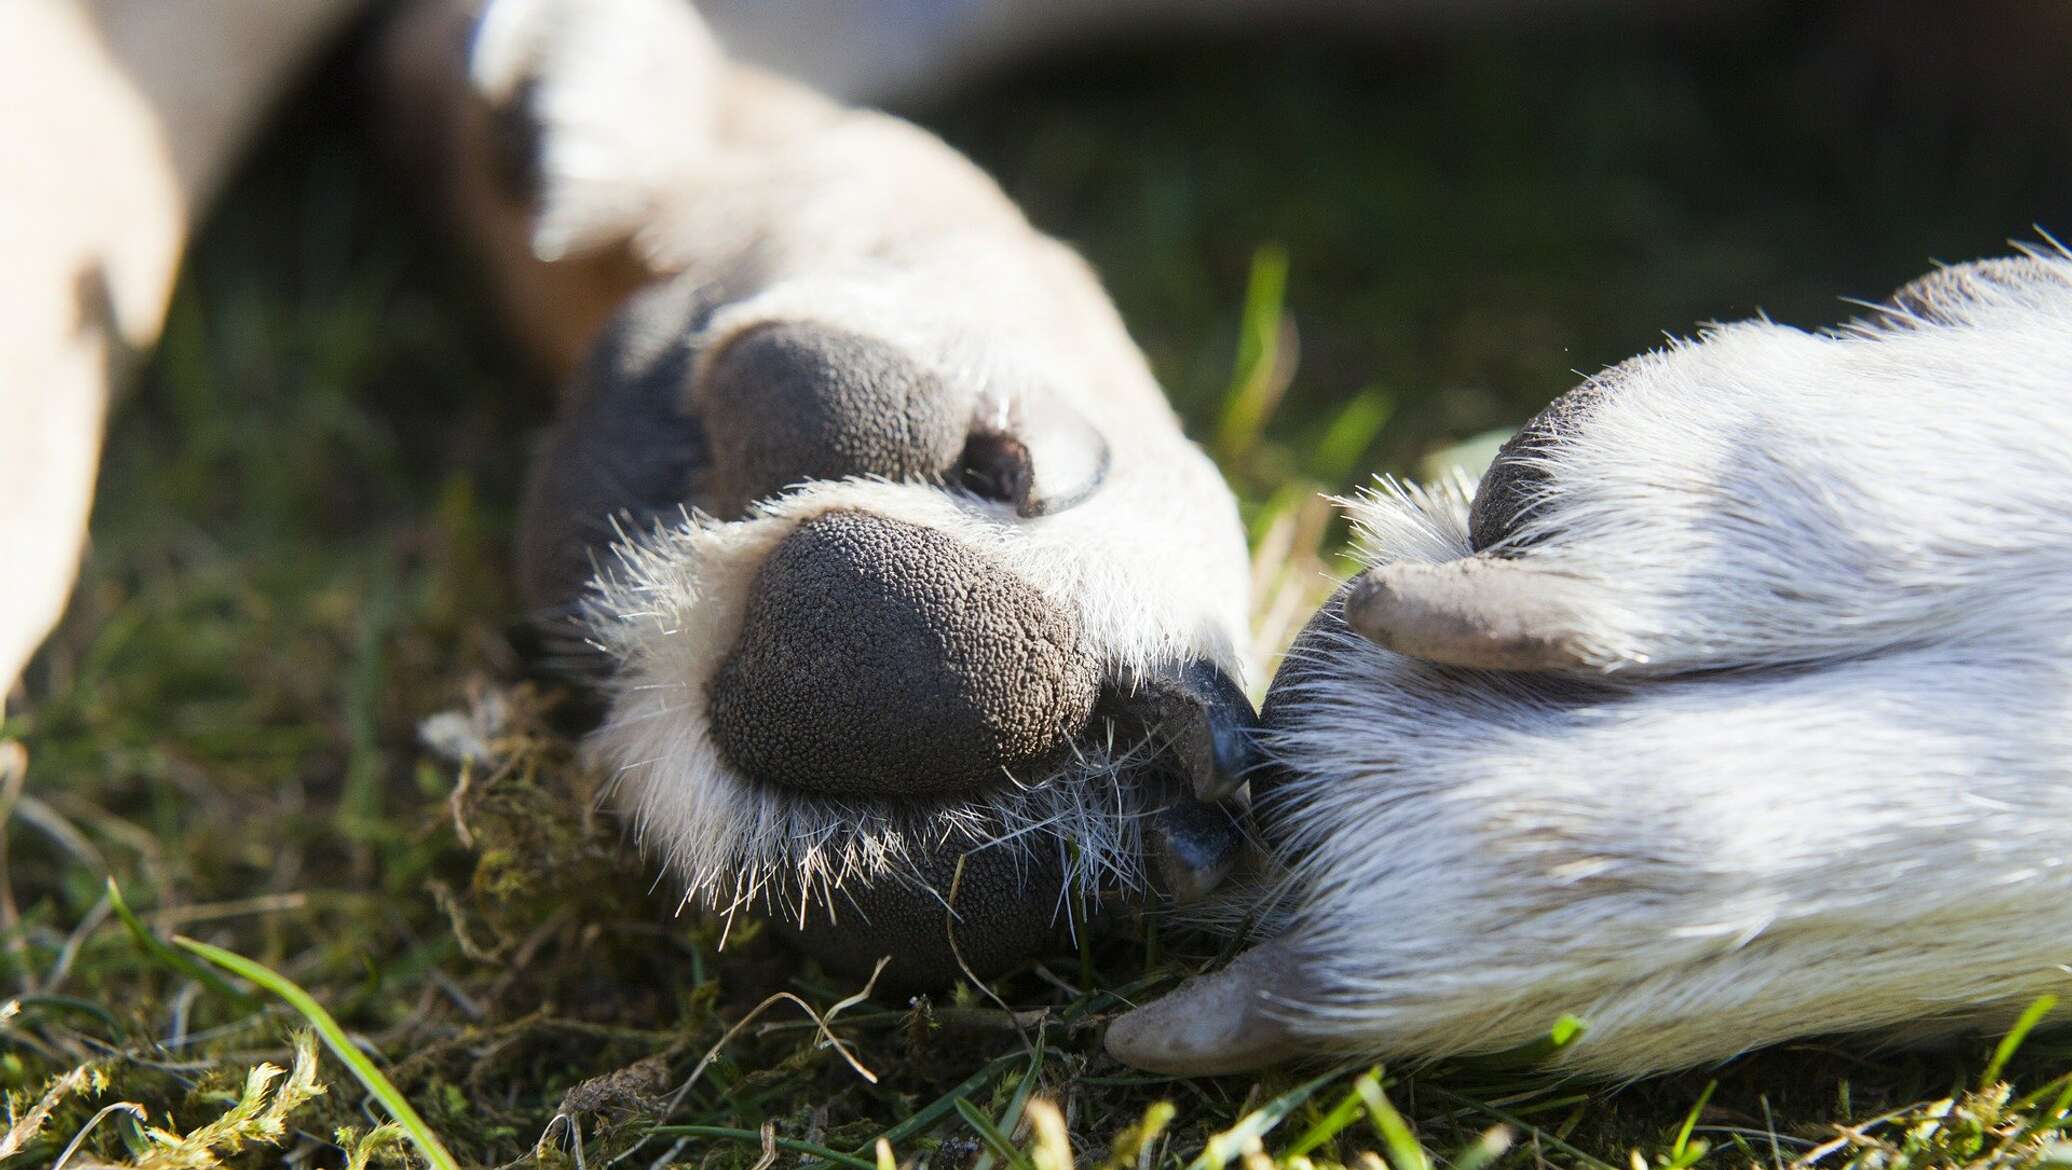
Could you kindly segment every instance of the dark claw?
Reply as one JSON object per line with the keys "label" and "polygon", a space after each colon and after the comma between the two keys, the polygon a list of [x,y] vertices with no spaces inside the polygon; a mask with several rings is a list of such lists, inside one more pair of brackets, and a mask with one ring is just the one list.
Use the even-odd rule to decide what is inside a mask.
{"label": "dark claw", "polygon": [[1244,838],[1233,815],[1226,807],[1203,803],[1183,796],[1151,817],[1146,834],[1146,849],[1158,885],[1173,901],[1183,904],[1199,900],[1215,889],[1232,870],[1241,854]]}
{"label": "dark claw", "polygon": [[962,486],[983,497],[1013,504],[1020,516],[1030,518],[1060,513],[1081,504],[1101,489],[1110,468],[1111,452],[1105,436],[1088,421],[1063,404],[1044,399],[1021,405],[1005,426],[979,425],[970,434],[960,465]]}
{"label": "dark claw", "polygon": [[1197,800],[1212,803],[1227,799],[1245,784],[1248,774],[1264,761],[1254,736],[1259,719],[1246,695],[1219,667],[1205,659],[1194,662],[1178,673],[1127,678],[1119,687],[1117,714],[1156,735],[1189,781]]}

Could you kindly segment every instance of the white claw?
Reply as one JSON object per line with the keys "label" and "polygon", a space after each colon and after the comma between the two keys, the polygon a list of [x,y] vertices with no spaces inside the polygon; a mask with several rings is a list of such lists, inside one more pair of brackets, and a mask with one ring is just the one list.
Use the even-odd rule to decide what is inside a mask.
{"label": "white claw", "polygon": [[1271,1005],[1294,990],[1301,978],[1299,962],[1280,944],[1267,943],[1244,953],[1221,971],[1191,979],[1166,996],[1123,1016],[1110,1025],[1105,1041],[1108,1052],[1122,1062],[1155,1073],[1190,1076],[1209,1076],[1251,1071],[1308,1054],[1309,1049],[1269,1012]]}
{"label": "white claw", "polygon": [[1374,568],[1355,581],[1344,605],[1347,623],[1372,641],[1403,654],[1447,665],[1494,670],[1552,670],[1591,666],[1594,658],[1579,632],[1596,593],[1587,581],[1541,569],[1524,560],[1470,557],[1436,564],[1397,562]]}

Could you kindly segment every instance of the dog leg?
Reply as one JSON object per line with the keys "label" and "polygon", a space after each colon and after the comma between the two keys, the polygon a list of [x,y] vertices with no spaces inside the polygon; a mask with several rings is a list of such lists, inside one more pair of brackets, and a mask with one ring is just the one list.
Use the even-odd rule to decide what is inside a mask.
{"label": "dog leg", "polygon": [[1950,1026],[2007,1019],[2040,994],[2066,990],[2072,887],[2058,832],[2072,811],[2072,528],[2062,501],[2072,486],[2072,258],[2046,254],[1946,270],[1907,287],[1868,321],[1826,337],[1760,324],[1732,325],[1599,377],[1520,433],[1475,494],[1391,489],[1353,508],[1375,564],[1311,623],[1273,685],[1265,716],[1275,779],[1255,782],[1255,810],[1280,866],[1263,907],[1270,958],[1233,966],[1117,1023],[1108,1044],[1125,1061],[1168,1072],[1221,1072],[1305,1052],[1415,1057],[1503,1050],[1540,1038],[1563,1012],[1591,1025],[1561,1062],[1618,1077],[1702,1063],[1810,1032]]}
{"label": "dog leg", "polygon": [[105,416],[114,390],[156,339],[189,227],[270,99],[324,35],[357,6],[352,0],[251,0],[195,5],[138,0],[0,5],[0,147],[11,161],[0,195],[0,247],[11,267],[0,302],[0,551],[10,567],[0,578],[0,703],[65,604],[82,548]]}
{"label": "dog leg", "polygon": [[2051,253],[1949,268],[1903,289],[1869,320],[1828,336],[1761,322],[1738,323],[1613,368],[1557,401],[1509,442],[1482,483],[1469,524],[1472,555],[1438,565],[1390,564],[1369,571],[1347,597],[1346,620],[1378,642],[1421,657],[1471,667],[1660,675],[1707,669],[1818,663],[2003,630],[2056,612],[2072,561],[2056,502],[2072,428],[2065,406],[2072,358],[2072,261]]}

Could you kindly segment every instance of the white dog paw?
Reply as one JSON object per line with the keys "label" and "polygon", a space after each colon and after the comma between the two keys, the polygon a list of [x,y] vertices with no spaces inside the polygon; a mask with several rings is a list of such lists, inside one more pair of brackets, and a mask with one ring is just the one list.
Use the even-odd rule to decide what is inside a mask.
{"label": "white dog paw", "polygon": [[1946,271],[1908,288],[1879,316],[1832,338],[1747,323],[1623,366],[1548,411],[1513,443],[1476,492],[1390,487],[1354,505],[1375,562],[1310,624],[1273,684],[1264,716],[1275,769],[1255,785],[1255,813],[1280,865],[1262,913],[1272,960],[1234,965],[1117,1024],[1110,1046],[1126,1060],[1167,1071],[1218,1072],[1300,1052],[1419,1057],[1499,1051],[1533,1042],[1568,1013],[1591,1027],[1559,1060],[1620,1077],[1719,1060],[1745,1049],[1815,1032],[1933,1027],[2010,1015],[2044,992],[2065,990],[2072,882],[2056,832],[2072,809],[2072,524],[2062,502],[2072,485],[2072,261],[2047,257]]}
{"label": "white dog paw", "polygon": [[1204,892],[1227,867],[1237,830],[1220,812],[1206,835],[1192,793],[1227,794],[1248,765],[1250,706],[1225,676],[1239,672],[1244,557],[1233,514],[1205,460],[1176,434],[1115,434],[1058,402],[995,413],[977,410],[982,394],[896,345],[805,322],[732,331],[713,343],[697,288],[681,282],[645,293],[607,334],[538,464],[524,519],[523,575],[530,599],[589,645],[612,710],[590,745],[614,769],[643,843],[660,853],[698,904],[775,907],[833,962],[900,954],[893,977],[922,983],[999,965],[1060,924],[1068,888],[1092,895]]}

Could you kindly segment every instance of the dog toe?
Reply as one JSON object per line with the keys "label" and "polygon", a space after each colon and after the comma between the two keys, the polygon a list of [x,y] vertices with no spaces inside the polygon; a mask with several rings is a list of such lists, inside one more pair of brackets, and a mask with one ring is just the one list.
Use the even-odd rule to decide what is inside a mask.
{"label": "dog toe", "polygon": [[708,359],[692,398],[711,436],[714,456],[711,491],[717,515],[739,516],[753,503],[801,482],[869,475],[896,480],[934,480],[946,476],[965,445],[971,410],[969,396],[889,343],[833,326],[801,322],[771,322],[738,335]]}

